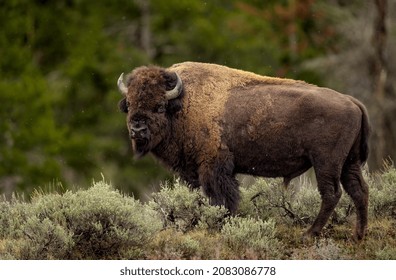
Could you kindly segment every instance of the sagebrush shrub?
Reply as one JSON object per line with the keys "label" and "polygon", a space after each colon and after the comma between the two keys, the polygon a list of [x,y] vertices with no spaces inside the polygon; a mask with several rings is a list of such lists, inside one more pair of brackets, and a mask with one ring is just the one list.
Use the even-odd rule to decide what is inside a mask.
{"label": "sagebrush shrub", "polygon": [[376,257],[376,259],[383,260],[396,260],[396,248],[392,247],[386,247],[384,248],[379,250],[375,253]]}
{"label": "sagebrush shrub", "polygon": [[340,247],[334,240],[330,239],[320,239],[316,240],[314,244],[308,247],[299,248],[292,253],[292,259],[301,259],[322,260],[335,260],[346,259],[351,258],[345,254]]}
{"label": "sagebrush shrub", "polygon": [[70,257],[70,251],[74,244],[72,233],[63,227],[47,218],[42,219],[35,216],[31,216],[24,223],[20,225],[18,232],[15,232],[14,239],[6,239],[4,246],[10,258],[25,259],[62,259]]}
{"label": "sagebrush shrub", "polygon": [[[395,259],[394,240],[394,229],[396,213],[396,170],[389,165],[381,174],[365,174],[369,187],[369,208],[370,218],[366,246],[350,246],[349,237],[350,229],[342,226],[330,227],[328,236],[335,239],[319,239],[311,246],[302,245],[299,239],[304,227],[310,226],[318,213],[321,201],[317,188],[308,180],[296,180],[285,190],[280,179],[259,179],[250,186],[241,186],[241,202],[236,216],[232,218],[224,207],[211,206],[205,195],[199,190],[191,190],[179,181],[171,185],[165,184],[160,191],[152,195],[151,201],[146,205],[133,198],[123,195],[104,182],[95,183],[88,190],[68,191],[62,194],[53,193],[49,194],[35,193],[30,202],[14,197],[9,201],[0,198],[0,259],[89,259],[174,258],[178,259],[203,258],[207,259],[222,258],[272,258],[323,259],[362,258]],[[344,224],[354,213],[354,205],[344,191],[329,224]]]}
{"label": "sagebrush shrub", "polygon": [[220,229],[223,224],[227,211],[224,207],[212,206],[210,205],[208,200],[200,190],[192,190],[190,189],[179,181],[176,181],[173,186],[167,184],[163,185],[160,191],[153,194],[152,201],[149,202],[150,207],[160,214],[163,222],[164,227],[172,227],[182,232],[186,232],[195,228],[208,229],[215,230]]}
{"label": "sagebrush shrub", "polygon": [[62,195],[57,194],[39,195],[33,197],[31,203],[18,202],[11,205],[9,220],[10,230],[5,236],[4,256],[8,258],[25,259],[106,259],[129,258],[140,257],[148,241],[162,228],[160,219],[156,212],[147,206],[132,198],[124,196],[104,182],[94,183],[90,189],[73,192],[69,191]]}
{"label": "sagebrush shrub", "polygon": [[8,202],[4,201],[0,201],[0,238],[4,238],[7,234],[7,230],[9,229],[10,204]]}
{"label": "sagebrush shrub", "polygon": [[388,216],[391,217],[396,217],[396,170],[393,166],[389,166],[381,173],[376,175],[375,178],[371,183],[369,189],[369,214],[376,218]]}
{"label": "sagebrush shrub", "polygon": [[64,195],[65,202],[69,205],[65,214],[69,229],[74,233],[74,239],[76,243],[76,248],[84,258],[94,255],[100,258],[118,257],[119,252],[127,251],[131,249],[141,249],[155,233],[161,229],[161,223],[157,214],[148,207],[140,203],[132,198],[123,196],[109,186],[101,182],[86,191],[81,191],[74,194],[69,192]]}
{"label": "sagebrush shrub", "polygon": [[285,222],[291,224],[308,224],[313,221],[320,206],[320,199],[319,194],[316,189],[312,185],[304,186],[296,186],[292,185],[285,189],[283,183],[280,179],[258,179],[255,184],[242,190],[242,200],[240,212],[242,216],[259,218],[263,220],[271,218],[283,223]]}
{"label": "sagebrush shrub", "polygon": [[195,258],[200,255],[200,250],[205,247],[198,241],[191,237],[189,231],[189,234],[185,234],[172,228],[168,228],[160,232],[157,236],[153,243],[154,251],[154,256],[150,257],[165,259],[188,259]]}
{"label": "sagebrush shrub", "polygon": [[[292,225],[301,225],[305,226],[313,223],[319,211],[321,203],[321,199],[317,187],[312,184],[309,180],[303,180],[303,185],[300,185],[292,183],[286,190],[281,179],[277,179],[259,178],[252,186],[248,186],[241,188],[242,199],[239,211],[239,215],[245,217],[255,217],[264,220],[271,218],[281,223],[286,223]],[[335,210],[333,217],[332,222],[344,223],[353,211],[353,205],[349,197],[344,192]]]}
{"label": "sagebrush shrub", "polygon": [[315,249],[316,252],[319,258],[319,259],[326,260],[335,260],[342,259],[342,253],[340,247],[331,239],[322,239],[324,240],[319,240],[317,244],[314,245]]}
{"label": "sagebrush shrub", "polygon": [[271,219],[264,221],[251,218],[235,217],[230,217],[222,228],[221,233],[226,244],[238,255],[242,257],[249,251],[251,255],[253,251],[256,258],[279,258],[283,253],[282,247],[279,241],[276,237],[276,230],[275,221]]}
{"label": "sagebrush shrub", "polygon": [[250,185],[242,186],[240,190],[241,192],[241,199],[240,204],[238,210],[238,215],[244,217],[253,217],[265,220],[275,215],[275,211],[271,206],[270,202],[267,198],[272,194],[274,188],[278,188],[277,182],[281,181],[270,181],[262,178],[256,180],[254,184]]}

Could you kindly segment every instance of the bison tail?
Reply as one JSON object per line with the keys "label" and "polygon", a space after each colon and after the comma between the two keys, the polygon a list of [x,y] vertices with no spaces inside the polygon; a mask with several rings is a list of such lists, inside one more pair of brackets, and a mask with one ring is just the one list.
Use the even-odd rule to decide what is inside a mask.
{"label": "bison tail", "polygon": [[371,133],[371,128],[369,123],[368,114],[367,110],[363,104],[356,100],[356,103],[359,107],[362,112],[362,119],[360,135],[361,135],[360,140],[360,160],[362,165],[367,161],[369,153],[369,137]]}

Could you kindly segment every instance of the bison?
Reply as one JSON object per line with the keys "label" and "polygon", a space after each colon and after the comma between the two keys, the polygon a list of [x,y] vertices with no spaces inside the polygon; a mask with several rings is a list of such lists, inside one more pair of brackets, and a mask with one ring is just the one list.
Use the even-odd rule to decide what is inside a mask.
{"label": "bison", "polygon": [[313,167],[322,201],[320,210],[313,224],[304,235],[308,237],[318,235],[328,220],[341,196],[340,182],[356,206],[357,220],[355,235],[357,239],[363,239],[367,227],[368,205],[368,188],[362,176],[361,167],[368,158],[368,140],[370,131],[367,112],[362,103],[350,96],[300,81],[263,76],[214,64],[183,62],[165,69],[157,66],[143,66],[131,71],[124,84],[122,73],[118,81],[118,87],[124,97],[119,103],[119,109],[127,114],[126,120],[134,154],[138,158],[150,152],[179,175],[193,188],[201,187],[213,205],[224,205],[233,214],[237,209],[240,196],[235,174],[239,173],[267,177],[284,177],[285,186],[293,179]]}

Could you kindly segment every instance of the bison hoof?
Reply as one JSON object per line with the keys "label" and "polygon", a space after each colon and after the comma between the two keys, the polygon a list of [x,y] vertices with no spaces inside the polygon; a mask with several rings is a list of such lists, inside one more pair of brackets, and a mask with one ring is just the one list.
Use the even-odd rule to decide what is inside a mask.
{"label": "bison hoof", "polygon": [[312,242],[314,238],[313,236],[307,233],[304,233],[302,236],[301,241],[303,244],[307,244]]}
{"label": "bison hoof", "polygon": [[305,243],[310,243],[315,240],[315,238],[319,236],[319,233],[315,232],[310,229],[311,230],[306,231],[303,235],[302,238],[302,242]]}
{"label": "bison hoof", "polygon": [[353,236],[353,240],[354,242],[359,244],[360,243],[361,243],[364,238],[365,234],[363,231],[363,233],[361,232],[356,232]]}

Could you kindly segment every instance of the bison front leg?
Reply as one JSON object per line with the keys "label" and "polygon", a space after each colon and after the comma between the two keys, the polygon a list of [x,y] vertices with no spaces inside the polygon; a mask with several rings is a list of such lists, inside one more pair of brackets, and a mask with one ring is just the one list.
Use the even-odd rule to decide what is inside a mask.
{"label": "bison front leg", "polygon": [[181,179],[192,189],[198,189],[200,186],[199,178],[197,173],[189,170],[182,172],[179,173]]}
{"label": "bison front leg", "polygon": [[213,205],[223,205],[229,210],[231,214],[235,214],[240,198],[238,183],[234,175],[234,164],[232,154],[224,153],[218,157],[211,161],[207,161],[202,164],[199,169],[199,180],[204,192],[209,198],[210,203]]}

